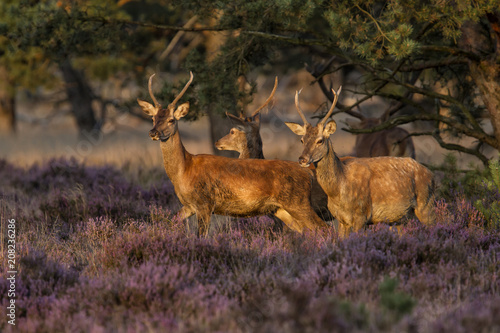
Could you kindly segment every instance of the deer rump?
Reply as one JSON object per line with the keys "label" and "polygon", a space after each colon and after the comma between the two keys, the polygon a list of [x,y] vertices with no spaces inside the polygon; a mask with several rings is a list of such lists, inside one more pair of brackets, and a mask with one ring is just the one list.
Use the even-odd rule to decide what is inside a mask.
{"label": "deer rump", "polygon": [[[340,198],[354,198],[346,202],[338,198],[330,197],[328,207],[336,216],[350,220],[349,216],[342,216],[342,211],[357,211],[366,217],[369,224],[395,222],[411,213],[421,214],[413,210],[418,207],[424,207],[429,205],[433,199],[434,183],[432,172],[411,158],[382,157],[374,158],[354,158],[343,161],[344,165],[349,167],[344,169],[346,178],[355,183],[351,186],[343,187],[343,193],[338,194]],[[422,220],[424,216],[416,216]],[[346,208],[346,204],[352,206]]]}
{"label": "deer rump", "polygon": [[193,155],[191,159],[186,161],[186,170],[175,190],[182,204],[188,207],[208,207],[213,214],[228,215],[239,217],[249,217],[274,213],[280,208],[284,209],[298,207],[300,204],[311,201],[312,172],[302,168],[296,163],[290,161],[233,159],[224,157],[209,155]]}

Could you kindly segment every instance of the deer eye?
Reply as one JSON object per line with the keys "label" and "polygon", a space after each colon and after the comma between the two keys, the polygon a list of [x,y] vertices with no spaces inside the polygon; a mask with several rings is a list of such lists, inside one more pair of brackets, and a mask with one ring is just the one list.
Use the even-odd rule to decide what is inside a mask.
{"label": "deer eye", "polygon": [[319,139],[315,142],[319,145],[323,143],[323,139]]}
{"label": "deer eye", "polygon": [[300,140],[302,144],[304,143],[304,139],[302,137],[301,140]]}
{"label": "deer eye", "polygon": [[170,118],[169,120],[168,118],[168,123],[171,124],[175,122],[176,121],[172,118]]}

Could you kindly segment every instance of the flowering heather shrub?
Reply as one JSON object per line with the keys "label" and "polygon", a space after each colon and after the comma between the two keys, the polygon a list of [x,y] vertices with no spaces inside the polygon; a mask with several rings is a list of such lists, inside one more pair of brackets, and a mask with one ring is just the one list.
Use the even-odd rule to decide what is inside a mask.
{"label": "flowering heather shrub", "polygon": [[110,166],[96,167],[86,167],[75,160],[76,159],[50,159],[44,166],[36,164],[26,170],[14,167],[4,161],[0,161],[0,182],[4,184],[7,194],[9,188],[15,188],[25,196],[31,198],[27,212],[19,212],[18,219],[39,223],[44,223],[49,229],[57,231],[63,237],[67,237],[78,223],[93,217],[106,216],[120,223],[124,222],[130,219],[145,219],[149,213],[148,204],[154,203],[164,205],[171,204],[174,197],[173,185],[165,177],[163,182],[159,182],[146,189],[126,179],[120,171]]}
{"label": "flowering heather shrub", "polygon": [[[483,228],[484,217],[467,196],[457,194],[438,202],[436,224],[426,227],[411,219],[398,232],[384,225],[378,225],[340,240],[332,229],[321,232],[300,234],[277,230],[274,221],[265,216],[231,221],[221,231],[214,227],[209,238],[198,238],[175,216],[171,185],[168,181],[146,188],[145,172],[140,182],[117,169],[108,167],[85,167],[73,161],[55,160],[25,171],[0,162],[0,183],[4,192],[17,194],[15,201],[10,195],[0,199],[9,205],[33,202],[30,208],[15,212],[19,221],[18,240],[17,310],[16,327],[8,325],[6,316],[0,316],[0,332],[341,332],[495,332],[499,330],[500,252],[500,230]],[[6,307],[8,285],[0,271],[0,306]],[[22,177],[31,170],[39,176],[29,179]],[[42,215],[39,210],[43,203],[51,207]],[[69,168],[68,173],[57,174],[58,168]],[[104,202],[108,208],[103,210],[95,208]],[[105,196],[118,197],[115,202]]]}

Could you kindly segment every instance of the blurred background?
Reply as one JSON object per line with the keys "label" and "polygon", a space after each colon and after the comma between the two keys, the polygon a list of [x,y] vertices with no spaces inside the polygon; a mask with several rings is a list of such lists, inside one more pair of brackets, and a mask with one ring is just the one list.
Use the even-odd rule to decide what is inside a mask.
{"label": "blurred background", "polygon": [[300,121],[294,102],[295,91],[303,89],[300,95],[301,106],[313,125],[329,109],[332,99],[331,88],[343,87],[334,117],[339,130],[331,137],[338,155],[363,155],[356,146],[356,136],[374,133],[380,137],[369,137],[369,142],[389,137],[396,128],[403,134],[385,144],[391,147],[412,139],[417,161],[439,168],[447,154],[454,154],[461,169],[486,164],[500,150],[500,65],[497,60],[500,52],[500,30],[498,10],[488,5],[452,5],[434,6],[424,1],[389,5],[384,1],[278,1],[271,3],[264,1],[173,2],[169,1],[61,1],[3,1],[0,7],[0,157],[23,166],[58,156],[73,157],[90,164],[122,164],[126,162],[151,165],[162,165],[160,148],[147,137],[153,123],[138,107],[136,98],[151,101],[147,88],[149,75],[156,73],[152,88],[158,100],[166,106],[183,87],[192,71],[195,80],[181,101],[190,100],[190,114],[179,126],[186,148],[192,153],[223,154],[234,157],[238,154],[214,150],[214,142],[228,133],[232,125],[224,114],[249,115],[267,100],[277,75],[280,84],[272,102],[262,113],[261,135],[266,158],[296,160],[301,152],[300,140],[284,125],[284,121]]}

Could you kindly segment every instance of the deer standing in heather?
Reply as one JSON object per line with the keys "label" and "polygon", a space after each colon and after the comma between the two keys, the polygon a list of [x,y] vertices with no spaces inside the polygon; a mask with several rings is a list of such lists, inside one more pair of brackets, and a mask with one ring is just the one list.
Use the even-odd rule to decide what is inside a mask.
{"label": "deer standing in heather", "polygon": [[[260,135],[260,111],[270,103],[277,89],[278,81],[276,76],[274,87],[270,95],[263,105],[261,106],[248,117],[241,116],[239,117],[226,113],[226,114],[235,125],[228,134],[215,143],[216,148],[220,150],[230,150],[240,152],[239,159],[249,158],[254,159],[265,159],[262,148],[262,139]],[[312,190],[312,206],[316,213],[326,221],[330,221],[335,218],[331,215],[327,207],[328,200],[326,195],[315,179]],[[314,167],[310,167],[310,173],[315,177]]]}
{"label": "deer standing in heather", "polygon": [[207,235],[212,214],[246,217],[264,215],[272,213],[292,229],[301,232],[306,228],[314,230],[327,226],[316,214],[311,206],[311,190],[313,178],[308,172],[295,163],[287,161],[268,160],[234,159],[211,155],[192,155],[184,149],[178,130],[178,121],[188,113],[189,103],[185,103],[176,108],[177,104],[193,80],[192,72],[191,78],[173,102],[164,109],[157,101],[152,91],[152,81],[154,74],[149,78],[148,89],[154,105],[138,99],[139,104],[144,112],[153,117],[153,129],[148,133],[153,140],[159,140],[166,172],[174,186],[175,192],[183,206],[179,212],[180,218],[185,219],[195,214],[198,221],[198,235]]}
{"label": "deer standing in heather", "polygon": [[413,210],[418,219],[422,222],[428,224],[433,221],[434,213],[434,181],[432,172],[411,158],[391,157],[361,158],[353,158],[341,161],[335,153],[330,137],[336,130],[336,124],[334,120],[327,122],[335,107],[340,91],[336,92],[331,108],[322,120],[315,127],[308,123],[300,107],[298,91],[295,96],[295,104],[304,124],[285,123],[295,134],[302,136],[302,141],[304,148],[299,160],[300,166],[307,167],[313,163],[316,167],[317,180],[328,196],[328,207],[331,213],[340,221],[340,234],[346,236],[352,231],[357,231],[363,228],[368,224],[381,222],[390,223],[397,221]]}
{"label": "deer standing in heather", "polygon": [[[268,98],[263,105],[253,112],[250,117],[241,116],[237,117],[227,113],[226,114],[235,125],[228,134],[215,143],[215,147],[220,150],[231,150],[236,151],[240,154],[239,158],[251,158],[264,159],[264,154],[262,150],[262,139],[260,135],[260,111],[270,103],[278,86],[278,78],[276,77],[273,90]],[[316,180],[316,174],[313,164],[309,169],[315,178],[313,185],[312,199],[311,199],[314,210],[324,221],[332,221],[334,218],[328,209],[328,197]],[[350,156],[340,158],[342,161],[353,157]]]}
{"label": "deer standing in heather", "polygon": [[[410,157],[415,158],[415,149],[413,141],[408,131],[400,127],[393,127],[393,128],[382,130],[377,132],[356,134],[356,137],[353,155],[357,157],[367,157],[390,156]],[[355,129],[370,129],[386,121],[401,108],[404,104],[400,102],[386,110],[380,117],[365,117],[362,113],[351,110],[344,111],[349,115],[360,120],[359,122],[348,121],[348,125]],[[330,84],[330,89],[327,88],[323,78],[325,73],[335,58],[334,56],[324,65],[317,63],[312,66],[306,65],[307,71],[315,78],[323,93],[332,103],[334,99]]]}

